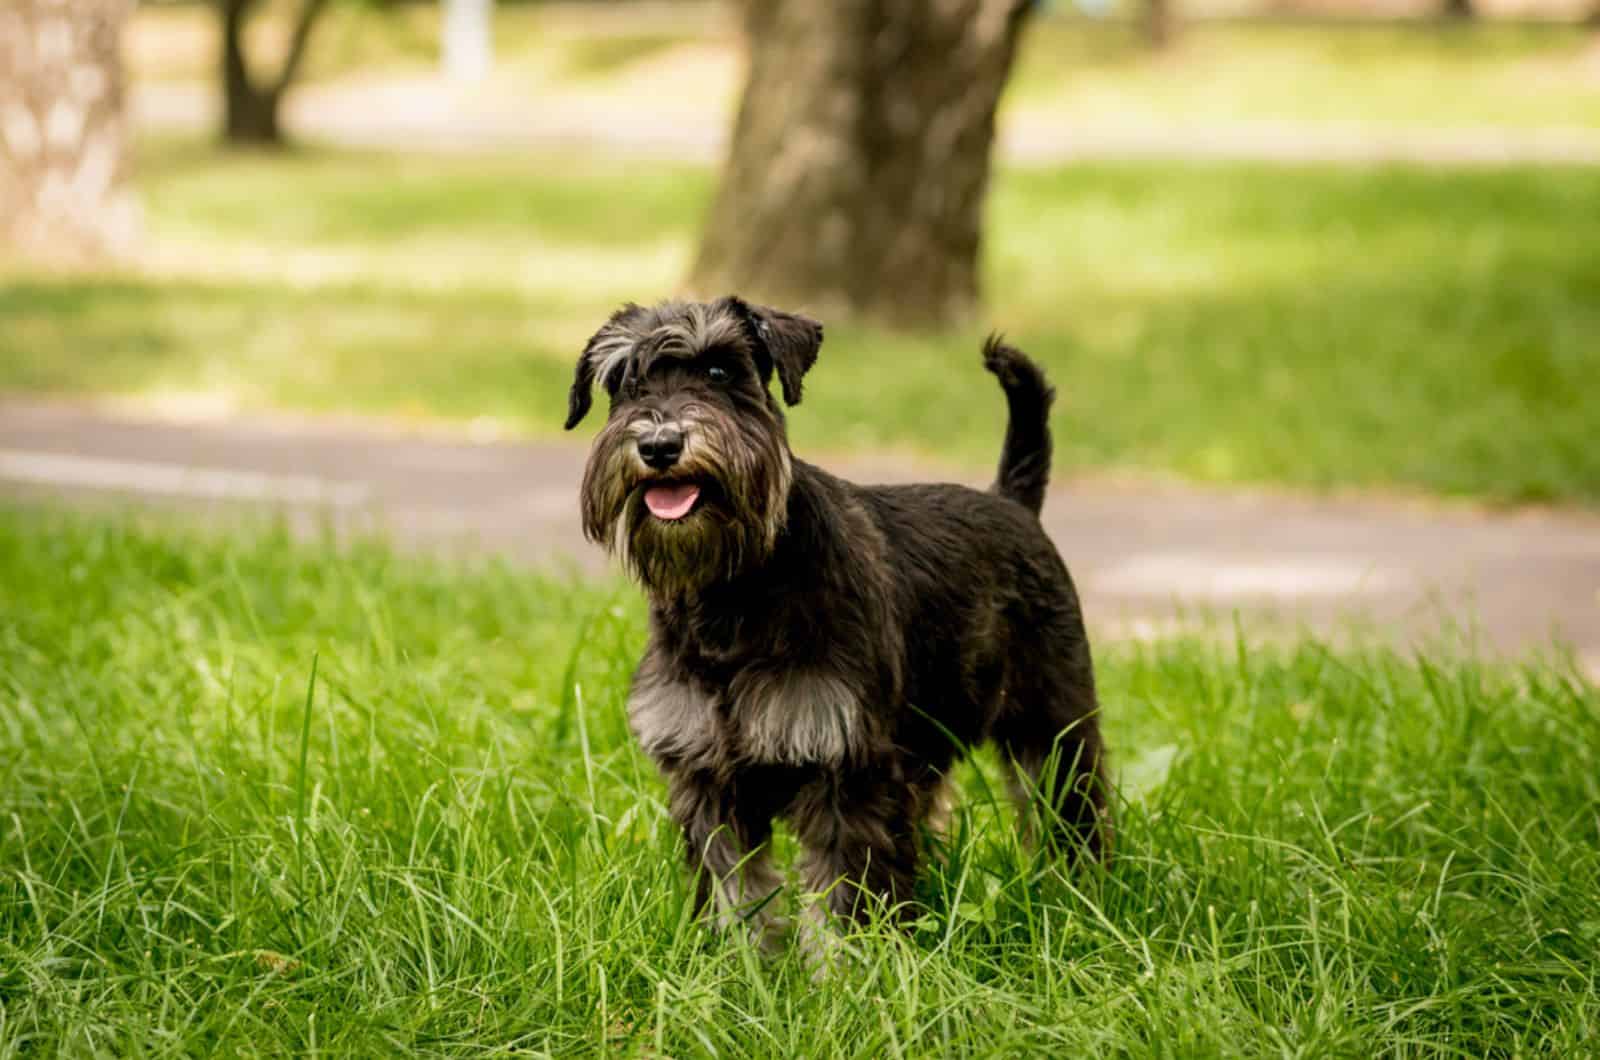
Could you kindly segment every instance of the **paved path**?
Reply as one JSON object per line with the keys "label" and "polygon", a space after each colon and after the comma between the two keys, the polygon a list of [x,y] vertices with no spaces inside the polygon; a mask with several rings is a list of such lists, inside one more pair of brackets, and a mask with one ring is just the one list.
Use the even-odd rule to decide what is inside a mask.
{"label": "paved path", "polygon": [[[1554,633],[1574,645],[1589,672],[1600,675],[1600,514],[1541,512],[1489,514],[1463,508],[1364,500],[1340,501],[1169,488],[1133,490],[1066,481],[1052,488],[1045,523],[1076,574],[1092,624],[1100,636],[1155,636],[1205,613],[1227,617],[1237,610],[1260,632],[1304,623],[1323,632],[1370,624],[1400,637],[1433,636],[1446,621],[1477,621],[1490,646],[1513,652],[1547,644]],[[215,515],[266,503],[312,525],[332,515],[340,525],[377,528],[417,547],[486,549],[535,563],[603,569],[605,560],[580,537],[575,501],[584,451],[570,444],[485,442],[322,420],[250,419],[184,423],[79,404],[0,400],[0,498],[53,496],[91,505],[128,498]],[[903,466],[822,461],[857,480],[884,481],[927,476]]]}

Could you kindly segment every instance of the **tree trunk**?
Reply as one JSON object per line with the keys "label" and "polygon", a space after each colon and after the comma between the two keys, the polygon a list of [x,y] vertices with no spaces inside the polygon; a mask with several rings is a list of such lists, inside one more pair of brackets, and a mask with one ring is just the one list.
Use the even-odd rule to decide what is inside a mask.
{"label": "tree trunk", "polygon": [[1475,15],[1470,0],[1445,0],[1444,15],[1449,18],[1456,19],[1470,19]]}
{"label": "tree trunk", "polygon": [[131,252],[138,230],[137,206],[129,182],[130,170],[119,35],[132,6],[129,0],[6,0],[0,7],[0,244],[29,259],[57,262],[79,262]]}
{"label": "tree trunk", "polygon": [[746,0],[749,71],[727,160],[690,283],[704,295],[735,291],[795,308],[868,315],[896,324],[933,327],[967,315],[976,307],[982,206],[988,181],[997,107],[1031,0]]}
{"label": "tree trunk", "polygon": [[284,142],[279,120],[279,98],[273,93],[260,91],[249,85],[234,85],[226,93],[223,136],[226,142],[237,145],[276,146]]}
{"label": "tree trunk", "polygon": [[223,138],[227,143],[257,146],[278,146],[284,139],[279,117],[281,101],[297,73],[310,41],[312,30],[327,0],[302,0],[280,71],[276,77],[263,79],[252,73],[245,46],[246,25],[257,0],[217,0],[221,19],[224,114]]}
{"label": "tree trunk", "polygon": [[272,145],[283,142],[277,113],[279,100],[276,94],[258,88],[251,77],[246,57],[244,38],[246,22],[254,0],[219,0],[222,19],[222,49],[224,100],[224,141],[236,144]]}

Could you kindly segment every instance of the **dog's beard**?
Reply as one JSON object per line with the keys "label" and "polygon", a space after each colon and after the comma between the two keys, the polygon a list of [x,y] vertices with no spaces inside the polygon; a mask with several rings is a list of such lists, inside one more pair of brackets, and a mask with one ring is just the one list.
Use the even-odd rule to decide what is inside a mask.
{"label": "dog's beard", "polygon": [[[586,468],[582,490],[582,511],[585,536],[607,548],[653,596],[680,597],[733,577],[768,557],[784,524],[793,466],[781,435],[709,419],[687,424],[685,451],[678,463],[667,472],[654,472],[638,459],[636,440],[626,420],[609,423],[596,439]],[[651,486],[670,482],[697,484],[700,492],[691,511],[677,519],[663,518],[651,512],[643,494]]]}

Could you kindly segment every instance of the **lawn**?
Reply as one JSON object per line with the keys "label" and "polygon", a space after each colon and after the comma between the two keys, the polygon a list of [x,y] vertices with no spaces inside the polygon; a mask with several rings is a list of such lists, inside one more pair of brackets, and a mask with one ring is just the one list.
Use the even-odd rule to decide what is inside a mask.
{"label": "lawn", "polygon": [[[978,369],[977,344],[995,326],[1046,363],[1062,395],[1056,415],[1058,465],[1068,470],[1317,488],[1376,487],[1515,500],[1599,501],[1600,255],[1600,168],[1433,169],[1147,162],[1004,170],[995,182],[985,260],[988,306],[981,319],[945,335],[891,336],[836,322],[791,428],[801,448],[904,450],[978,468],[997,453],[1003,409]],[[221,155],[191,142],[150,143],[141,162],[149,229],[149,261],[140,269],[89,277],[0,272],[0,388],[193,398],[240,407],[351,408],[388,416],[488,418],[539,437],[557,433],[575,353],[616,302],[667,295],[682,279],[712,183],[707,169],[630,159],[503,156],[470,159],[305,151],[278,158]]]}
{"label": "lawn", "polygon": [[918,894],[923,914],[904,937],[874,925],[854,936],[856,959],[818,986],[793,952],[765,959],[690,922],[661,785],[626,736],[621,703],[643,621],[634,593],[616,584],[560,582],[488,562],[462,565],[399,555],[378,543],[296,543],[270,526],[211,536],[143,519],[0,509],[0,1055],[337,1054],[728,1056],[1129,1055],[1588,1055],[1600,1045],[1600,695],[1562,662],[1490,665],[1448,650],[1427,658],[1307,642],[1265,650],[1216,639],[1102,647],[1097,661],[1123,789],[1118,857],[1110,871],[1063,878],[1022,849],[993,797],[997,766],[987,759],[959,775],[966,797],[952,840]]}
{"label": "lawn", "polygon": [[1570,25],[1484,22],[1467,28],[1426,22],[1332,23],[1283,21],[1198,23],[1181,30],[1174,48],[1153,54],[1135,27],[1062,20],[1043,20],[1025,41],[1008,105],[1098,126],[1288,123],[1300,128],[1445,129],[1600,129],[1600,72],[1596,68],[1594,31]]}

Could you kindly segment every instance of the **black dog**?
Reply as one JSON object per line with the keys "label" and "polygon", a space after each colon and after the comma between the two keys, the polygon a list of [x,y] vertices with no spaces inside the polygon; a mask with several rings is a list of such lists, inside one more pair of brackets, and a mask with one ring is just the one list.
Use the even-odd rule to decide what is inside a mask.
{"label": "black dog", "polygon": [[918,830],[940,807],[945,776],[962,750],[992,740],[1015,765],[1012,790],[1023,810],[1037,802],[1049,841],[1099,857],[1108,839],[1104,766],[1090,653],[1073,583],[1038,519],[1051,463],[1048,411],[1054,395],[1035,363],[992,337],[983,358],[1004,389],[1010,414],[996,485],[987,493],[953,485],[858,487],[792,456],[780,407],[766,387],[776,373],[786,403],[796,404],[823,337],[816,321],[728,297],[710,303],[676,302],[620,309],[591,340],[578,361],[566,427],[585,417],[597,379],[611,397],[610,419],[593,444],[582,486],[584,532],[619,556],[650,596],[651,637],[633,681],[628,707],[632,731],[668,780],[671,812],[683,829],[702,905],[713,902],[724,921],[743,914],[765,934],[775,926],[766,902],[781,883],[764,850],[775,818],[787,818],[804,848],[803,881],[834,914],[861,917],[872,894],[900,912],[911,893],[919,853]]}

